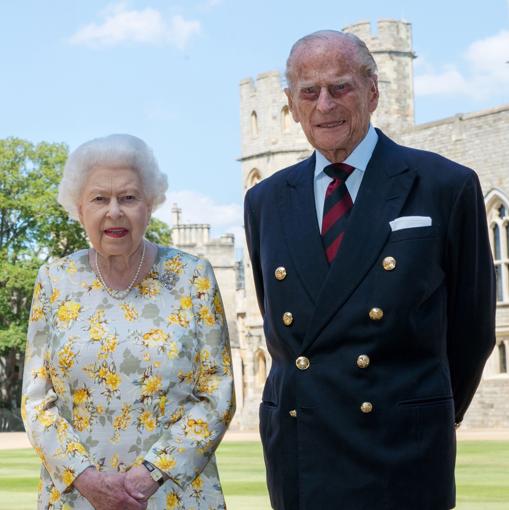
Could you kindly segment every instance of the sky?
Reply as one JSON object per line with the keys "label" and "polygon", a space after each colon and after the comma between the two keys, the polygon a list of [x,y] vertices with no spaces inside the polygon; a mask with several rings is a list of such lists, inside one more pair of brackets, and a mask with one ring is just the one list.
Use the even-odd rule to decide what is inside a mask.
{"label": "sky", "polygon": [[86,140],[112,133],[129,133],[141,137],[152,147],[163,171],[168,174],[170,187],[167,201],[155,215],[170,223],[170,208],[175,201],[180,205],[184,222],[212,224],[214,236],[231,231],[242,245],[242,190],[240,162],[239,81],[273,69],[283,72],[289,48],[300,36],[324,28],[338,29],[363,20],[376,24],[377,19],[403,19],[413,25],[416,123],[420,123],[509,103],[509,0],[462,1],[458,0],[367,0],[355,2],[332,0],[257,0],[121,0],[110,2],[95,0],[0,0],[0,138],[19,137],[32,141],[65,142],[71,151]]}

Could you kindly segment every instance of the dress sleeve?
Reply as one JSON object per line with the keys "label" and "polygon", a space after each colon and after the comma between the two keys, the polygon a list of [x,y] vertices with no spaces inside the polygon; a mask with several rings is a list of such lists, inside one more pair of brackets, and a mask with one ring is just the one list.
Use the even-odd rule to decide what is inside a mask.
{"label": "dress sleeve", "polygon": [[92,465],[86,450],[68,420],[63,417],[59,409],[60,387],[63,383],[57,376],[50,362],[50,348],[52,325],[50,298],[52,292],[47,265],[40,269],[35,286],[29,321],[24,370],[21,408],[23,421],[29,439],[51,477],[56,489],[61,493],[68,489],[75,479],[83,470]]}
{"label": "dress sleeve", "polygon": [[194,332],[197,346],[194,362],[194,388],[181,411],[181,418],[170,426],[148,452],[145,459],[155,465],[178,485],[183,488],[195,479],[203,470],[219,444],[233,415],[235,408],[234,389],[229,339],[222,301],[212,268],[209,262],[203,259],[198,261],[190,281],[191,291],[196,327]]}

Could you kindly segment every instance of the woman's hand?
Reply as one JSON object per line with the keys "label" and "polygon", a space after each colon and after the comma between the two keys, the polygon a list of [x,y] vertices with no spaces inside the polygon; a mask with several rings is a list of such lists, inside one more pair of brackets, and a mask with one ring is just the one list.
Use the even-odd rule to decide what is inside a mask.
{"label": "woman's hand", "polygon": [[145,501],[156,492],[159,487],[159,484],[153,480],[148,471],[144,466],[135,466],[128,471],[125,475],[124,485],[127,492],[129,494],[134,498],[140,501]]}
{"label": "woman's hand", "polygon": [[73,484],[76,489],[91,503],[95,510],[146,510],[147,506],[146,501],[135,498],[128,493],[125,486],[126,474],[106,473],[100,473],[94,468],[89,468],[84,471],[75,479]]}

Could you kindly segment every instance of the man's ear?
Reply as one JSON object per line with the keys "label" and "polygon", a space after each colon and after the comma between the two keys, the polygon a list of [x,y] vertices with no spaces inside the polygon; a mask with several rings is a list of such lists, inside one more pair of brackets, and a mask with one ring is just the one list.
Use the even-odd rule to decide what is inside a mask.
{"label": "man's ear", "polygon": [[378,79],[376,75],[369,78],[370,82],[369,93],[369,110],[371,114],[376,110],[378,103],[379,98]]}
{"label": "man's ear", "polygon": [[291,91],[289,88],[285,88],[284,91],[287,97],[288,102],[288,106],[293,118],[296,123],[300,122],[299,118],[298,113],[294,107],[294,104]]}

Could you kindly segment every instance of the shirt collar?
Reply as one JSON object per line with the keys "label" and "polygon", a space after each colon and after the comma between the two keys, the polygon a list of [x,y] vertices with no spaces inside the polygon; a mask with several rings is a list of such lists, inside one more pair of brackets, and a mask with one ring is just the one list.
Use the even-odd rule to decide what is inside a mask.
{"label": "shirt collar", "polygon": [[[378,135],[372,125],[370,124],[367,132],[365,136],[348,157],[344,161],[344,162],[363,172],[365,171],[378,140]],[[315,178],[320,175],[325,167],[332,163],[316,149],[315,168]]]}

